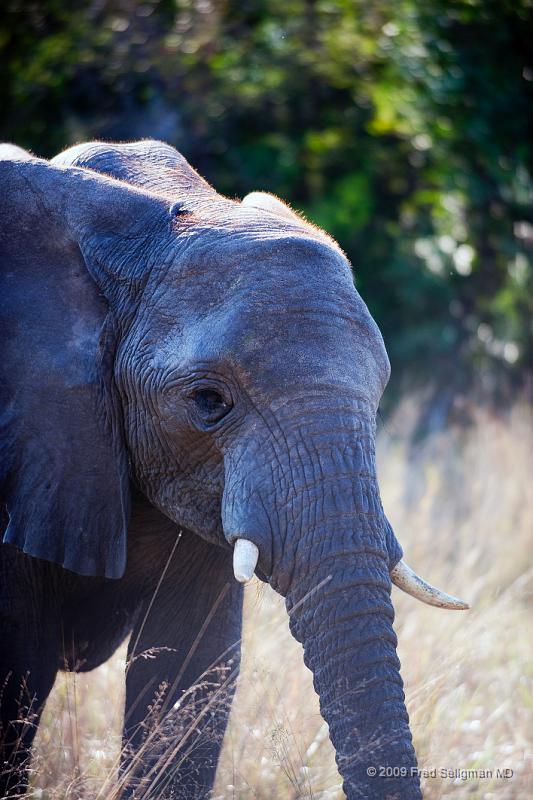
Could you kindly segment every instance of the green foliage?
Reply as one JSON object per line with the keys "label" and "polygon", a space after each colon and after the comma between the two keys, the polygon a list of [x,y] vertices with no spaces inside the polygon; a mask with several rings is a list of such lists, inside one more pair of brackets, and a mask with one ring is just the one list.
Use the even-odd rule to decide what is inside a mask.
{"label": "green foliage", "polygon": [[4,71],[0,85],[0,123],[3,136],[48,157],[72,142],[91,137],[128,139],[151,135],[173,142],[221,190],[235,197],[254,189],[273,190],[333,234],[353,261],[357,283],[383,331],[394,368],[426,378],[439,372],[459,386],[469,377],[486,381],[517,380],[530,368],[533,345],[533,212],[532,208],[533,8],[530,0],[390,0],[242,0],[111,0],[68,6],[58,0],[6,0],[0,26],[0,53]]}

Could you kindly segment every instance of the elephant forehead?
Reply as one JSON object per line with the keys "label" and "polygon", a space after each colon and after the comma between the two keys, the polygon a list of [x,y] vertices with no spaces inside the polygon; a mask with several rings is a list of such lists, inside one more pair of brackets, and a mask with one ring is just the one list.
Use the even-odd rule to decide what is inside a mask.
{"label": "elephant forehead", "polygon": [[[355,388],[372,397],[381,393],[389,377],[389,364],[383,341],[378,328],[361,299],[355,292],[349,304],[336,305],[334,297],[328,304],[289,304],[236,308],[233,313],[217,320],[211,331],[210,341],[214,357],[236,364],[240,372],[246,375],[251,383],[255,384],[259,381],[266,387],[278,386],[281,391],[297,385],[302,387],[319,385]],[[204,351],[210,347],[206,341]]]}
{"label": "elephant forehead", "polygon": [[365,304],[355,289],[349,265],[340,252],[320,241],[292,236],[281,240],[225,242],[223,248],[207,247],[203,240],[188,253],[185,269],[169,275],[156,303],[151,305],[151,327],[161,334],[152,338],[157,350],[156,363],[166,371],[173,366],[183,371],[197,363],[209,363],[232,371],[249,386],[286,387],[296,383],[303,385],[354,383],[370,395],[380,394],[388,378],[389,364],[381,335]]}
{"label": "elephant forehead", "polygon": [[[200,252],[189,255],[189,262],[194,264],[194,278],[190,285],[191,293],[196,296],[196,306],[210,315],[215,307],[239,320],[245,325],[250,322],[273,333],[277,330],[281,332],[289,325],[334,316],[338,322],[344,317],[350,322],[357,320],[366,322],[370,314],[355,288],[350,264],[340,250],[319,232],[315,236],[283,232],[269,231],[268,236],[260,237],[256,231],[246,236],[225,236]],[[196,291],[200,274],[204,275],[206,292],[201,294]],[[185,276],[182,286],[188,283]]]}
{"label": "elephant forehead", "polygon": [[272,215],[262,216],[255,210],[235,211],[233,203],[221,208],[216,204],[197,216],[193,214],[188,227],[183,229],[177,226],[178,244],[186,241],[187,247],[182,250],[182,258],[178,260],[181,273],[194,272],[200,267],[209,270],[239,272],[265,268],[269,266],[301,268],[311,263],[317,265],[328,263],[346,267],[347,261],[337,244],[321,231],[299,221],[285,220]]}
{"label": "elephant forehead", "polygon": [[159,307],[167,314],[183,300],[188,310],[199,315],[210,314],[215,307],[232,307],[236,302],[251,308],[267,305],[290,306],[316,305],[329,302],[334,298],[338,301],[353,302],[354,288],[350,266],[340,250],[318,235],[314,237],[295,230],[280,231],[258,225],[243,229],[211,230],[203,234],[196,231],[186,245],[179,248],[177,256],[162,275],[155,278],[161,282],[158,293]]}

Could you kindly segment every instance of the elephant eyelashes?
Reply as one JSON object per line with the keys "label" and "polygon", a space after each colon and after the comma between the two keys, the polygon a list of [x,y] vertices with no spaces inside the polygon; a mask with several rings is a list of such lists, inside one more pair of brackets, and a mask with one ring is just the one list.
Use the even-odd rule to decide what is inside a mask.
{"label": "elephant eyelashes", "polygon": [[226,401],[224,397],[217,391],[213,389],[201,389],[193,392],[191,396],[196,408],[196,412],[204,424],[209,425],[213,425],[222,419],[232,409],[232,404]]}

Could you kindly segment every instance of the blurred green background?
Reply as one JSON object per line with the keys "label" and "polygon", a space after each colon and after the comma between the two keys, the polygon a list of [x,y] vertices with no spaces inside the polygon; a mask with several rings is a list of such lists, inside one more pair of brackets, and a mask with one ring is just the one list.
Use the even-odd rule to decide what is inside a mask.
{"label": "blurred green background", "polygon": [[233,197],[261,188],[283,197],[336,237],[354,265],[356,283],[383,332],[393,366],[391,399],[405,388],[430,383],[446,417],[457,396],[483,397],[506,405],[517,392],[531,393],[533,284],[533,2],[524,0],[145,0],[77,2],[4,0],[0,23],[0,135],[47,158],[72,143],[91,138],[126,140],[156,136],[176,145],[218,190]]}

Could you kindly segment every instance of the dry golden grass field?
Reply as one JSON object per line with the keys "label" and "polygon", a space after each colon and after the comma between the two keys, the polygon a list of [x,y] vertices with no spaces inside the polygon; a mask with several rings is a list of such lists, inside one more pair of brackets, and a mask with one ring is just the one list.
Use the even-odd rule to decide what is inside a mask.
{"label": "dry golden grass field", "polygon": [[[414,446],[407,436],[416,406],[405,402],[378,437],[378,468],[384,505],[404,548],[406,560],[425,578],[471,602],[471,612],[447,612],[424,606],[394,589],[397,634],[407,699],[420,768],[430,770],[493,770],[494,777],[424,778],[423,785],[426,800],[526,800],[533,797],[533,713],[531,642],[531,608],[533,516],[533,418],[530,408],[518,406],[501,418],[478,410],[469,428],[450,428]],[[219,800],[293,800],[300,798],[331,800],[343,797],[326,726],[320,717],[310,675],[302,662],[300,646],[290,637],[283,601],[254,579],[247,591],[242,671],[213,796]],[[125,651],[121,649],[111,661],[90,674],[59,676],[38,733],[31,796],[43,800],[111,800],[119,752]],[[513,770],[512,778],[497,777],[497,770]]]}

